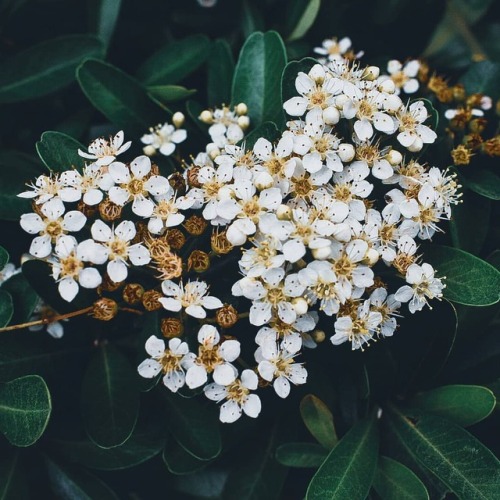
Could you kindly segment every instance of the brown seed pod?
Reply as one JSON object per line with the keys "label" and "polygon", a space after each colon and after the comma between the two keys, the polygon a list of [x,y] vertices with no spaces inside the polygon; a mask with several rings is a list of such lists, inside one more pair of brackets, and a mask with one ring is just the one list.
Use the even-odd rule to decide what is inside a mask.
{"label": "brown seed pod", "polygon": [[228,254],[234,248],[232,244],[228,240],[226,236],[226,231],[222,231],[214,230],[211,236],[211,245],[212,251],[219,255]]}
{"label": "brown seed pod", "polygon": [[99,213],[103,220],[109,222],[114,221],[120,218],[122,213],[122,207],[114,203],[108,198],[104,199],[98,206]]}
{"label": "brown seed pod", "polygon": [[169,176],[168,180],[173,189],[179,194],[181,195],[185,193],[186,189],[186,184],[185,180],[183,176],[180,172],[175,172]]}
{"label": "brown seed pod", "polygon": [[205,252],[200,250],[195,250],[188,256],[187,267],[187,271],[193,270],[196,272],[200,273],[204,272],[208,270],[210,266],[210,259],[209,255]]}
{"label": "brown seed pod", "polygon": [[177,278],[181,276],[183,271],[183,262],[181,257],[176,254],[171,252],[159,261],[156,261],[156,265],[155,267],[160,273],[158,277],[161,280],[165,280],[170,279]]}
{"label": "brown seed pod", "polygon": [[163,318],[161,321],[161,331],[164,337],[168,338],[172,338],[181,336],[184,330],[184,326],[181,320],[173,317]]}
{"label": "brown seed pod", "polygon": [[193,215],[187,219],[184,224],[186,231],[190,234],[195,236],[199,236],[203,234],[206,229],[208,225],[207,221],[202,217],[197,215]]}
{"label": "brown seed pod", "polygon": [[187,171],[187,182],[190,187],[199,188],[202,186],[199,181],[198,179],[198,175],[201,167],[195,165],[190,167],[189,167]]}
{"label": "brown seed pod", "polygon": [[77,210],[81,212],[88,218],[95,217],[96,213],[97,215],[98,208],[97,206],[93,206],[87,205],[82,201],[84,200],[80,200],[77,206]]}
{"label": "brown seed pod", "polygon": [[184,234],[181,230],[177,228],[173,228],[166,231],[164,237],[166,241],[171,248],[175,250],[180,250],[184,245],[186,241],[186,238]]}
{"label": "brown seed pod", "polygon": [[142,298],[142,303],[144,307],[147,311],[152,311],[161,310],[162,306],[158,299],[163,297],[163,294],[161,292],[154,290],[148,290],[143,293]]}
{"label": "brown seed pod", "polygon": [[223,307],[216,311],[215,319],[216,319],[218,325],[222,328],[230,328],[236,324],[238,320],[238,312],[233,306],[229,304],[225,304]]}
{"label": "brown seed pod", "polygon": [[118,304],[112,299],[103,297],[97,300],[93,305],[92,316],[96,319],[103,321],[109,321],[117,315],[118,311]]}
{"label": "brown seed pod", "polygon": [[124,301],[129,304],[132,305],[140,303],[143,295],[144,294],[144,290],[143,286],[137,283],[128,283],[124,288],[122,294]]}

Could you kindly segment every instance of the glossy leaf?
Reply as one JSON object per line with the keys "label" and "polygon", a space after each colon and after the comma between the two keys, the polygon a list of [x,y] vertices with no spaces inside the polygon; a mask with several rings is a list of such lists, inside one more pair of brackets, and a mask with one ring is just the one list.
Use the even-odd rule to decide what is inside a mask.
{"label": "glossy leaf", "polygon": [[414,397],[411,402],[412,407],[450,420],[463,427],[472,425],[488,417],[495,407],[496,401],[494,394],[485,387],[469,385],[449,385],[436,388],[426,392],[421,393]]}
{"label": "glossy leaf", "polygon": [[461,176],[461,179],[468,188],[477,193],[485,197],[496,201],[500,200],[500,177],[488,169],[483,168],[481,169],[476,169]]}
{"label": "glossy leaf", "polygon": [[5,290],[0,290],[0,328],[7,326],[11,320],[14,311],[13,308],[13,303],[11,295]]}
{"label": "glossy leaf", "polygon": [[76,67],[85,59],[90,57],[97,58],[101,57],[103,52],[101,43],[96,37],[85,35],[70,35],[45,41],[20,53],[8,60],[3,62],[0,72],[0,102],[16,102],[40,97],[65,87],[74,80]]}
{"label": "glossy leaf", "polygon": [[162,453],[162,458],[169,472],[176,475],[183,475],[190,474],[205,466],[209,462],[200,460],[189,453],[177,443],[171,439],[169,439]]}
{"label": "glossy leaf", "polygon": [[241,50],[235,71],[232,87],[232,104],[245,103],[248,107],[248,113],[252,126],[257,126],[265,121],[273,121],[278,124],[283,121],[282,104],[280,98],[280,85],[282,72],[286,64],[286,55],[284,46],[280,36],[274,30],[266,33],[255,32],[247,39]]}
{"label": "glossy leaf", "polygon": [[342,500],[364,500],[368,494],[376,470],[379,444],[379,438],[376,419],[374,414],[370,419],[358,421],[339,442],[333,449],[315,475],[309,485],[306,496],[306,500],[325,500],[329,499]]}
{"label": "glossy leaf", "polygon": [[250,132],[242,141],[247,149],[252,149],[258,139],[262,137],[265,138],[271,142],[273,142],[279,138],[280,134],[275,124],[271,122],[265,122]]}
{"label": "glossy leaf", "polygon": [[220,39],[213,42],[211,54],[208,60],[207,90],[208,94],[208,104],[214,106],[219,106],[224,103],[227,104],[231,101],[231,89],[235,65],[230,46],[225,40]]}
{"label": "glossy leaf", "polygon": [[48,131],[43,133],[40,140],[36,144],[37,153],[42,161],[49,170],[56,172],[61,172],[75,168],[81,168],[85,164],[84,160],[78,153],[78,149],[87,150],[84,146],[76,140],[63,133],[54,131]]}
{"label": "glossy leaf", "polygon": [[315,443],[303,442],[299,442],[295,443],[285,443],[278,447],[276,451],[276,460],[283,465],[296,468],[318,468],[324,461],[328,455],[328,451],[322,446]]}
{"label": "glossy leaf", "polygon": [[204,35],[198,34],[179,40],[170,43],[155,53],[142,64],[137,73],[138,79],[148,86],[173,84],[182,80],[204,63],[210,52],[210,40]]}
{"label": "glossy leaf", "polygon": [[429,500],[429,495],[423,483],[412,471],[402,464],[388,457],[380,456],[378,462],[377,471],[374,478],[373,486],[378,495],[385,500]]}
{"label": "glossy leaf", "polygon": [[337,444],[338,440],[334,424],[332,413],[323,401],[311,394],[303,398],[300,404],[300,412],[305,425],[309,431],[318,442],[327,449],[331,449]]}
{"label": "glossy leaf", "polygon": [[466,431],[449,421],[438,417],[422,415],[416,418],[405,416],[400,410],[393,408],[391,412],[391,421],[396,431],[408,444],[414,452],[417,459],[443,481],[460,499],[467,500],[471,498],[477,499],[488,500],[495,498],[498,492],[498,478],[500,474],[500,463],[489,449],[485,447],[474,437]]}
{"label": "glossy leaf", "polygon": [[500,97],[500,91],[498,87],[498,82],[500,79],[500,62],[482,61],[471,65],[468,71],[464,74],[460,80],[468,94],[481,93],[490,96],[494,101]]}
{"label": "glossy leaf", "polygon": [[198,400],[193,398],[189,399],[180,397],[177,395],[165,394],[169,407],[169,413],[170,417],[169,428],[174,438],[185,450],[196,458],[203,460],[208,460],[214,458],[220,454],[221,450],[221,440],[216,409],[203,404]]}
{"label": "glossy leaf", "polygon": [[6,282],[2,284],[2,289],[6,291],[11,295],[14,311],[12,319],[12,323],[20,323],[27,322],[31,317],[39,300],[39,298],[22,273],[17,273],[9,278]]}
{"label": "glossy leaf", "polygon": [[46,457],[45,463],[53,493],[59,498],[70,498],[73,500],[91,500],[95,499],[104,500],[118,500],[117,495],[99,478],[85,469],[58,463]]}
{"label": "glossy leaf", "polygon": [[145,133],[151,125],[162,122],[165,118],[165,113],[149,96],[145,88],[133,78],[114,66],[97,60],[88,60],[77,68],[77,79],[83,91],[93,106],[118,127],[127,131],[134,135]]}
{"label": "glossy leaf", "polygon": [[91,0],[89,7],[90,17],[90,27],[93,32],[97,34],[102,41],[108,46],[113,35],[120,11],[122,2],[121,0]]}
{"label": "glossy leaf", "polygon": [[15,452],[8,457],[5,456],[0,463],[0,500],[27,500],[30,498],[27,486],[27,479],[23,471],[21,458],[19,453]]}
{"label": "glossy leaf", "polygon": [[16,446],[24,447],[33,445],[42,435],[48,423],[52,407],[50,393],[44,380],[36,375],[28,375],[0,385],[0,430],[5,436],[9,442]]}
{"label": "glossy leaf", "polygon": [[82,416],[86,430],[90,438],[98,445],[104,448],[110,448],[121,445],[129,438],[133,431],[138,417],[139,407],[139,394],[136,373],[125,356],[110,345],[102,345],[89,363],[83,380],[81,398]]}
{"label": "glossy leaf", "polygon": [[500,299],[500,272],[483,260],[459,249],[434,244],[426,246],[424,252],[425,260],[431,263],[437,271],[437,276],[446,276],[446,287],[443,292],[444,296],[451,301],[466,305],[483,306],[494,304]]}
{"label": "glossy leaf", "polygon": [[146,88],[151,97],[161,103],[168,103],[184,99],[196,93],[196,90],[192,89],[188,89],[184,87],[176,85],[162,85],[158,86],[150,86]]}
{"label": "glossy leaf", "polygon": [[286,39],[289,41],[293,41],[302,38],[309,30],[312,26],[319,12],[321,5],[321,0],[295,0],[291,5],[289,9],[290,13],[289,16],[290,20],[289,24],[293,25],[293,29]]}

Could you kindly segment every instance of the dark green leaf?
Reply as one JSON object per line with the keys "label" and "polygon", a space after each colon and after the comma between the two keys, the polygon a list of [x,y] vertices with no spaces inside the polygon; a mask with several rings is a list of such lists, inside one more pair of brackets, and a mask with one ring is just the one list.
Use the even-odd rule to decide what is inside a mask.
{"label": "dark green leaf", "polygon": [[221,450],[221,440],[217,412],[210,406],[205,405],[194,398],[189,399],[180,397],[177,395],[165,394],[167,400],[169,404],[170,422],[169,428],[177,442],[189,453],[195,457],[202,460],[208,460],[214,458],[220,454]]}
{"label": "dark green leaf", "polygon": [[8,60],[3,62],[0,71],[0,102],[16,102],[40,97],[65,87],[74,80],[75,69],[85,59],[91,57],[98,58],[102,56],[102,44],[97,38],[86,35],[71,35],[43,42],[20,53]]}
{"label": "dark green leaf", "polygon": [[9,255],[7,251],[2,247],[0,245],[0,273],[9,261]]}
{"label": "dark green leaf", "polygon": [[[488,233],[491,209],[491,201],[482,196],[480,196],[469,190],[464,190],[463,197],[463,203],[453,206],[452,211],[452,218],[450,224],[450,232],[454,246],[462,250],[475,254],[479,254],[482,248]],[[478,224],[479,219],[482,223]]]}
{"label": "dark green leaf", "polygon": [[58,498],[67,498],[73,500],[92,500],[96,499],[103,500],[118,500],[117,495],[99,478],[93,474],[82,468],[67,465],[59,464],[46,457],[45,461],[52,490]]}
{"label": "dark green leaf", "polygon": [[255,144],[259,138],[263,137],[272,142],[279,139],[280,133],[277,128],[276,124],[269,122],[264,122],[255,129],[250,132],[241,142],[245,144],[245,148],[248,150],[252,149]]}
{"label": "dark green leaf", "polygon": [[47,131],[42,134],[41,140],[36,143],[36,148],[40,158],[50,171],[61,172],[75,168],[81,168],[85,164],[84,160],[78,153],[78,149],[87,150],[83,145],[71,137],[59,132],[53,131]]}
{"label": "dark green leaf", "polygon": [[129,132],[133,135],[143,134],[151,126],[164,121],[165,113],[148,95],[146,90],[139,82],[112,65],[95,60],[88,60],[77,68],[77,79],[83,91],[92,104],[105,116],[117,126]]}
{"label": "dark green leaf", "polygon": [[190,454],[176,442],[172,440],[169,440],[163,451],[162,458],[167,468],[172,474],[179,475],[191,474],[192,472],[196,471],[205,466],[209,462],[200,460]]}
{"label": "dark green leaf", "polygon": [[300,39],[306,34],[313,24],[319,12],[321,5],[321,0],[294,0],[288,8],[288,18],[287,23],[290,33],[287,38],[288,41],[292,41]]}
{"label": "dark green leaf", "polygon": [[323,446],[328,449],[332,448],[337,444],[338,440],[333,420],[333,416],[326,404],[314,395],[310,394],[304,397],[300,404],[300,412],[305,425],[316,440]]}
{"label": "dark green leaf", "polygon": [[52,407],[50,393],[44,380],[36,375],[28,375],[0,385],[0,430],[13,445],[23,447],[32,445],[41,437],[48,423]]}
{"label": "dark green leaf", "polygon": [[34,178],[46,170],[33,157],[17,151],[0,152],[0,172],[8,172],[8,175],[3,174],[0,186],[0,219],[18,221],[21,215],[31,211],[31,202],[27,199],[20,198],[16,195],[27,190],[26,184],[34,181]]}
{"label": "dark green leaf", "polygon": [[421,481],[412,471],[402,464],[394,460],[387,457],[381,456],[378,462],[377,471],[374,478],[373,486],[378,495],[385,500],[429,500],[429,495],[424,485]]}
{"label": "dark green leaf", "polygon": [[[496,201],[500,200],[500,177],[491,171],[483,168],[484,169],[475,169],[461,176],[461,179],[468,188],[477,193],[485,197]],[[500,71],[499,73],[499,79],[500,77]]]}
{"label": "dark green leaf", "polygon": [[158,86],[150,86],[146,88],[151,97],[161,103],[167,103],[176,101],[184,99],[196,93],[196,90],[192,89],[186,89],[185,87],[174,85],[162,85]]}
{"label": "dark green leaf", "polygon": [[314,65],[317,64],[317,60],[307,56],[299,61],[292,61],[287,64],[283,72],[281,84],[281,98],[283,103],[289,99],[298,96],[298,91],[296,90],[295,81],[299,72],[303,72],[307,74]]}
{"label": "dark green leaf", "polygon": [[13,300],[14,314],[12,320],[13,323],[21,323],[26,322],[30,319],[39,300],[39,297],[27,281],[25,277],[21,272],[9,278],[1,287],[10,294]]}
{"label": "dark green leaf", "polygon": [[408,444],[414,452],[418,460],[441,479],[460,499],[467,500],[472,498],[477,499],[490,500],[497,497],[500,474],[500,464],[492,452],[485,447],[474,437],[466,431],[449,421],[433,416],[427,416],[423,415],[416,418],[406,416],[396,408],[392,408],[391,414],[391,422],[396,431]]}
{"label": "dark green leaf", "polygon": [[375,413],[370,419],[358,421],[332,450],[313,478],[308,488],[306,498],[308,500],[316,499],[321,500],[333,499],[340,500],[364,500],[368,494],[376,470],[378,454],[379,438]]}
{"label": "dark green leaf", "polygon": [[426,246],[424,252],[425,260],[431,263],[437,271],[437,276],[446,276],[446,287],[443,292],[445,297],[451,301],[466,305],[481,306],[495,304],[500,299],[500,272],[486,262],[464,251],[449,247],[433,244]]}
{"label": "dark green leaf", "polygon": [[265,22],[262,10],[254,3],[250,0],[243,0],[242,5],[242,12],[241,27],[244,37],[247,38],[257,31],[263,31],[265,27]]}
{"label": "dark green leaf", "polygon": [[90,438],[99,446],[106,448],[110,448],[121,445],[129,438],[133,431],[138,417],[139,407],[139,394],[136,374],[126,357],[110,345],[102,345],[89,363],[83,380],[81,398],[82,416],[86,430]]}
{"label": "dark green leaf", "polygon": [[463,427],[472,425],[488,417],[495,407],[496,401],[494,394],[485,387],[469,385],[450,385],[433,389],[415,396],[411,402],[412,407],[450,420]]}
{"label": "dark green leaf", "polygon": [[286,55],[284,46],[280,36],[274,30],[266,33],[253,33],[246,41],[241,50],[235,71],[232,87],[232,104],[245,103],[248,107],[248,114],[251,121],[251,125],[255,127],[268,120],[280,124],[283,120],[283,113],[280,95],[280,85],[282,73],[286,63]]}
{"label": "dark green leaf", "polygon": [[153,85],[164,85],[178,83],[204,63],[210,53],[210,40],[204,35],[198,34],[176,41],[170,43],[155,53],[142,64],[137,73],[138,79],[148,86]]}
{"label": "dark green leaf", "polygon": [[276,451],[276,460],[281,464],[289,467],[302,468],[318,468],[324,461],[328,455],[328,451],[322,446],[315,443],[303,442],[305,443],[298,442],[296,443],[285,443],[278,447]]}
{"label": "dark green leaf", "polygon": [[0,462],[0,500],[26,500],[30,499],[27,488],[27,479],[23,473],[20,454],[17,451],[8,458],[4,459]]}
{"label": "dark green leaf", "polygon": [[497,82],[500,80],[500,63],[488,61],[481,61],[471,65],[469,70],[464,74],[460,80],[468,94],[479,93],[490,96],[494,101],[500,97],[500,90]]}
{"label": "dark green leaf", "polygon": [[219,106],[224,103],[227,104],[231,101],[231,89],[235,65],[232,53],[229,45],[224,39],[219,39],[213,43],[210,57],[208,60],[207,90],[208,94],[208,104],[212,106]]}
{"label": "dark green leaf", "polygon": [[119,16],[122,0],[91,0],[89,5],[90,19],[90,28],[92,32],[96,33],[103,42],[108,46],[114,32],[116,23]]}
{"label": "dark green leaf", "polygon": [[0,290],[0,328],[7,326],[10,322],[13,315],[13,303],[11,295],[5,290]]}

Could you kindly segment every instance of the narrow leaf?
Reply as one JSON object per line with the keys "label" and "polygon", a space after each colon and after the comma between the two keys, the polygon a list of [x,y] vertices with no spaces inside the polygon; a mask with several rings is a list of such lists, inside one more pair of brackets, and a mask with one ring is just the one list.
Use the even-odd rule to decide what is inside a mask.
{"label": "narrow leaf", "polygon": [[297,9],[300,13],[297,21],[292,31],[286,40],[290,41],[298,40],[303,37],[309,30],[312,26],[319,12],[321,5],[321,0],[299,0],[294,2],[294,5],[297,5]]}
{"label": "narrow leaf", "polygon": [[322,446],[315,443],[303,442],[305,443],[298,442],[296,443],[285,443],[278,447],[276,451],[276,460],[283,465],[296,468],[318,468],[325,460],[328,455],[328,451]]}
{"label": "narrow leaf", "polygon": [[122,0],[91,0],[89,8],[90,14],[90,28],[92,32],[96,33],[103,42],[107,45],[109,44],[115,29],[116,23],[119,16]]}
{"label": "narrow leaf", "polygon": [[332,448],[337,444],[338,440],[333,420],[333,416],[326,404],[314,395],[310,394],[303,398],[300,404],[300,412],[305,425],[313,436],[323,446],[328,449]]}
{"label": "narrow leaf", "polygon": [[27,479],[23,471],[22,462],[19,451],[15,451],[9,458],[2,459],[0,463],[0,500],[27,500],[30,498],[27,486]]}
{"label": "narrow leaf", "polygon": [[184,99],[196,93],[196,90],[192,89],[187,89],[184,87],[176,85],[162,85],[158,86],[150,86],[146,88],[150,96],[161,103],[168,103]]}
{"label": "narrow leaf", "polygon": [[208,80],[207,84],[208,100],[208,104],[212,106],[219,106],[224,103],[227,104],[231,101],[231,89],[235,65],[232,53],[228,43],[224,39],[219,39],[213,43],[210,57],[208,60]]}

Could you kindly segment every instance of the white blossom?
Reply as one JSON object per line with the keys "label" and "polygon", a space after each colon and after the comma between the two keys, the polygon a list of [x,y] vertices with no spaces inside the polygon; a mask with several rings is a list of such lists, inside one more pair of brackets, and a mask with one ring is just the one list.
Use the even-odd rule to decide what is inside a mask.
{"label": "white blossom", "polygon": [[110,137],[109,140],[102,138],[98,138],[91,143],[88,148],[88,153],[79,149],[78,154],[82,157],[88,159],[95,160],[95,163],[99,166],[106,166],[113,162],[116,158],[118,156],[129,149],[131,145],[131,141],[124,143],[124,135],[123,131],[119,131],[114,137]]}

